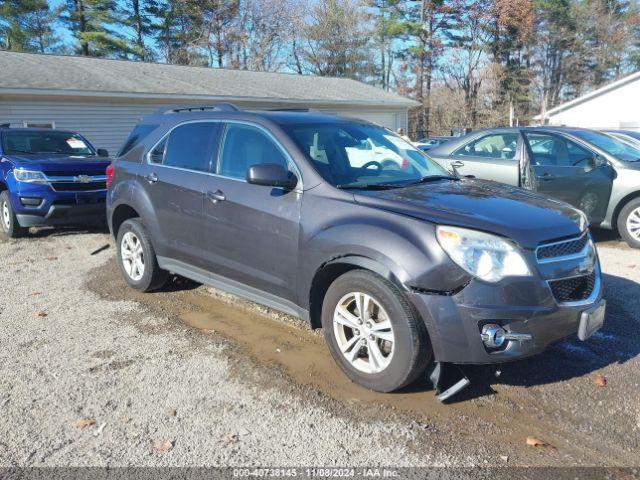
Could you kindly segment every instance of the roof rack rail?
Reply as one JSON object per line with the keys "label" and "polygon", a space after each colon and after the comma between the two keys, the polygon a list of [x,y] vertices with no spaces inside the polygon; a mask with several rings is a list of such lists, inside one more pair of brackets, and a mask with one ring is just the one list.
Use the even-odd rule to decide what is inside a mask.
{"label": "roof rack rail", "polygon": [[240,109],[234,105],[230,103],[222,102],[217,103],[205,104],[198,104],[176,105],[172,106],[168,108],[164,107],[159,110],[158,113],[167,114],[183,112],[202,111],[210,110],[227,111],[239,111]]}

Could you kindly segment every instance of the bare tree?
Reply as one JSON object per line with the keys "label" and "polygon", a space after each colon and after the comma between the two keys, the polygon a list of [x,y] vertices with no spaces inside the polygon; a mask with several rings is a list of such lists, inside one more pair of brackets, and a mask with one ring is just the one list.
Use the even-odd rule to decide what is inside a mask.
{"label": "bare tree", "polygon": [[452,91],[459,90],[463,93],[466,124],[472,128],[476,128],[478,124],[478,98],[489,63],[485,50],[489,35],[485,26],[492,19],[492,5],[490,0],[481,1],[475,0],[460,0],[456,6],[455,33],[452,37],[451,50],[448,60],[443,68],[446,83]]}
{"label": "bare tree", "polygon": [[302,65],[305,70],[318,75],[356,78],[365,79],[372,75],[373,70],[370,40],[371,33],[368,15],[362,2],[358,0],[319,0],[314,6],[303,29],[297,54],[302,59]]}

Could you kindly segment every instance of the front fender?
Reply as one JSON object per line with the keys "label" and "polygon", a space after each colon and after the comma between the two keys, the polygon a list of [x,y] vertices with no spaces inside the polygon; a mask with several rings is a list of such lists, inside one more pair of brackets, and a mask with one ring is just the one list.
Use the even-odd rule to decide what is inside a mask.
{"label": "front fender", "polygon": [[469,281],[468,275],[450,260],[435,239],[435,227],[427,223],[406,217],[395,216],[397,221],[391,223],[383,219],[388,214],[384,214],[375,219],[375,224],[362,219],[350,221],[326,228],[309,237],[302,249],[306,257],[301,295],[304,305],[308,300],[308,293],[316,273],[329,263],[347,263],[371,270],[395,283],[398,287],[406,291],[418,291],[436,293],[447,293],[458,289]]}

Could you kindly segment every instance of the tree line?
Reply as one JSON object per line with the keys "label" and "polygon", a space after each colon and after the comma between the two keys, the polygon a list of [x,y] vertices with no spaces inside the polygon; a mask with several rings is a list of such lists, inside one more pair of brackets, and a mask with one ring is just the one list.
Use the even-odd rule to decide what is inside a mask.
{"label": "tree line", "polygon": [[535,115],[640,68],[640,8],[635,0],[63,0],[0,0],[0,49],[46,53],[58,53],[215,67],[354,78],[416,99],[422,105],[411,112],[411,137],[446,133],[457,126],[471,128],[529,122]]}

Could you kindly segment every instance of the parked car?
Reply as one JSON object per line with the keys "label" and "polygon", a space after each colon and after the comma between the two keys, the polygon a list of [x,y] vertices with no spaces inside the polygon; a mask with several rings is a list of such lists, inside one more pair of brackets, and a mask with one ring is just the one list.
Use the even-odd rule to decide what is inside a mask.
{"label": "parked car", "polygon": [[[599,261],[583,214],[569,205],[503,185],[453,176],[388,130],[366,122],[310,113],[241,111],[225,104],[207,107],[175,107],[148,117],[132,132],[132,141],[109,170],[107,208],[109,225],[117,246],[117,261],[123,277],[131,287],[145,292],[161,288],[171,272],[214,286],[310,321],[312,327],[323,327],[328,347],[337,364],[353,381],[368,388],[388,393],[414,381],[430,367],[451,363],[499,363],[538,354],[552,342],[577,333],[583,341],[603,323],[604,309]],[[402,156],[407,168],[383,165],[371,150],[370,161],[353,165],[348,149],[369,141]]]}
{"label": "parked car", "polygon": [[[372,139],[367,139],[357,143],[349,142],[345,147],[345,151],[349,159],[349,163],[354,167],[360,168],[369,163],[368,168],[376,168],[376,164],[371,164],[372,159],[386,168],[406,168],[407,164],[403,157],[397,154],[392,150],[383,145],[377,144]],[[411,145],[407,142],[401,143],[398,142],[398,147],[404,150],[409,149]],[[318,153],[317,145],[314,147]]]}
{"label": "parked car", "polygon": [[477,131],[429,151],[429,156],[447,168],[454,169],[461,175],[472,175],[478,178],[493,180],[534,190],[544,195],[565,201],[582,210],[587,216],[591,225],[608,229],[617,229],[625,241],[632,247],[640,248],[640,160],[640,150],[605,133],[584,129],[560,127],[528,127],[524,128],[500,128]]}
{"label": "parked car", "polygon": [[640,148],[640,132],[633,131],[629,130],[603,130],[603,132],[613,136],[628,143],[631,143],[635,148]]}
{"label": "parked car", "polygon": [[423,151],[427,151],[440,145],[446,143],[456,137],[439,136],[441,137],[429,137],[421,139],[413,143],[417,148]]}
{"label": "parked car", "polygon": [[106,169],[110,162],[106,150],[97,150],[80,134],[69,131],[45,129],[9,128],[0,128],[0,195],[1,227],[4,234],[13,238],[25,235],[29,227],[74,224],[87,224],[105,218],[106,182]]}

